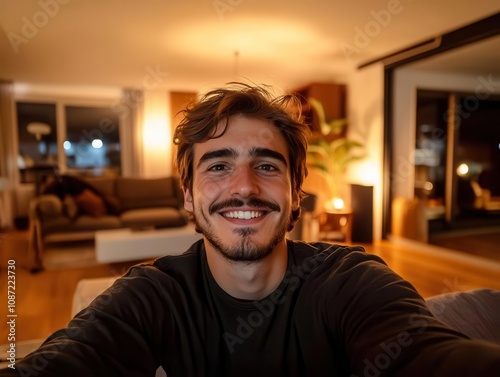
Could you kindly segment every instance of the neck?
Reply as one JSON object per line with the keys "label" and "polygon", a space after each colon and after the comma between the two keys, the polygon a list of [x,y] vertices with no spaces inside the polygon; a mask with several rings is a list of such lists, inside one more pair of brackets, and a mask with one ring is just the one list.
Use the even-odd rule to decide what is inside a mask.
{"label": "neck", "polygon": [[207,261],[211,272],[218,285],[228,294],[237,299],[252,300],[262,299],[274,291],[280,284],[285,274],[287,266],[288,258],[286,239],[283,239],[267,257],[260,261],[251,263],[245,262],[236,262],[226,259],[205,240],[205,247],[207,251]]}

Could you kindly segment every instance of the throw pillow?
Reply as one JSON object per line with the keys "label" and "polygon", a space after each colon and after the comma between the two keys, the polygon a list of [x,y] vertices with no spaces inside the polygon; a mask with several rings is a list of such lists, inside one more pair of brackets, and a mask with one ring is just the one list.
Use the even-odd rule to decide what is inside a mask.
{"label": "throw pillow", "polygon": [[106,207],[102,198],[88,189],[85,189],[79,194],[74,197],[76,203],[80,211],[81,212],[89,215],[94,217],[98,217],[102,216],[106,214]]}
{"label": "throw pillow", "polygon": [[118,197],[114,195],[106,195],[102,197],[105,204],[108,213],[112,214],[113,215],[119,215],[121,212],[121,205],[120,201]]}

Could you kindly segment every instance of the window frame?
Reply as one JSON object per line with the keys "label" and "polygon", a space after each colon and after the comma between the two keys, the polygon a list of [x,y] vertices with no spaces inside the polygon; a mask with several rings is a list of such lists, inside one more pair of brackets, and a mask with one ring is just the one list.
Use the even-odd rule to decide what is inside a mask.
{"label": "window frame", "polygon": [[[55,105],[56,114],[57,146],[57,164],[59,173],[65,174],[70,170],[66,163],[66,154],[64,153],[63,144],[67,136],[67,129],[65,109],[66,106],[93,107],[97,107],[108,108],[112,111],[121,100],[121,93],[102,97],[80,97],[68,95],[56,95],[25,92],[21,90],[18,91],[14,90],[14,111],[13,124],[14,150],[16,161],[20,151],[19,145],[18,130],[19,126],[16,107],[18,102],[28,103],[51,104]],[[126,142],[126,138],[124,135],[124,123],[118,113],[118,128],[120,144],[120,155],[121,171],[120,175],[124,175],[124,158],[129,147]],[[21,183],[20,171],[16,163],[16,181],[18,185],[33,185],[33,183]]]}

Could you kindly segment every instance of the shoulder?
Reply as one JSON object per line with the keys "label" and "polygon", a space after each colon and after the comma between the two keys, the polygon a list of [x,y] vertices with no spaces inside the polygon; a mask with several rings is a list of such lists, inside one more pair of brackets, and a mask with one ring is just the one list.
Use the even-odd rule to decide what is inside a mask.
{"label": "shoulder", "polygon": [[[346,296],[346,300],[355,296],[373,297],[383,292],[389,296],[415,296],[415,291],[413,287],[390,268],[381,258],[376,255],[368,253],[361,247],[352,247],[336,245],[325,243],[303,243],[299,242],[293,244],[294,255],[304,255],[294,267],[299,276],[303,277],[305,290],[311,289],[317,294],[321,292],[327,297],[342,297]],[[380,296],[376,298],[380,300]]]}
{"label": "shoulder", "polygon": [[201,274],[202,258],[204,254],[202,243],[196,241],[187,251],[180,255],[162,257],[157,259],[151,264],[139,264],[130,268],[121,278],[117,279],[111,288],[109,293],[115,294],[124,291],[131,291],[139,294],[146,291],[150,294],[154,294],[155,291],[160,292],[165,292],[165,289],[171,288],[177,290],[183,288],[188,280],[192,280]]}
{"label": "shoulder", "polygon": [[315,271],[315,273],[330,273],[333,271],[340,271],[348,269],[355,268],[359,265],[367,265],[378,264],[386,266],[384,261],[376,255],[366,253],[364,248],[360,246],[344,246],[323,242],[308,243],[297,241],[289,241],[289,251],[293,260],[293,264],[296,268],[309,270],[309,272]]}
{"label": "shoulder", "polygon": [[173,275],[175,276],[185,274],[192,274],[200,271],[202,259],[205,255],[203,243],[203,240],[199,240],[191,245],[189,249],[180,255],[166,256],[159,258],[154,261],[153,266],[163,273]]}

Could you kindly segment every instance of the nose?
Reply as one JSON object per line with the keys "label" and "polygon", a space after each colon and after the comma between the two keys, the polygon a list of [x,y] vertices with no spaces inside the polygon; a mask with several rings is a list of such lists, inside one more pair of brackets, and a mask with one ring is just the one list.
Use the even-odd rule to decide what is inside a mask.
{"label": "nose", "polygon": [[258,178],[254,169],[251,167],[244,166],[246,167],[239,167],[231,177],[231,194],[241,197],[250,197],[259,194],[259,189]]}

